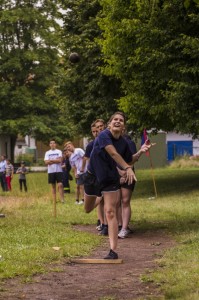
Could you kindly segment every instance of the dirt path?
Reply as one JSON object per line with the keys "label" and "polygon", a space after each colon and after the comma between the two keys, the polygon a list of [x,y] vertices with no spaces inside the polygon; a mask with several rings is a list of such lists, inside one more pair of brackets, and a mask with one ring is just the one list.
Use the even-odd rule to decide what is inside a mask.
{"label": "dirt path", "polygon": [[[34,276],[32,283],[21,283],[19,279],[12,279],[5,282],[4,291],[0,292],[0,300],[15,300],[19,299],[32,300],[85,300],[116,300],[153,299],[159,299],[160,294],[157,286],[151,283],[142,282],[141,276],[158,267],[155,261],[158,255],[162,255],[164,250],[173,246],[174,242],[162,232],[147,232],[143,233],[135,231],[129,238],[123,240],[119,240],[118,247],[119,258],[123,259],[123,264],[73,264],[65,262],[58,266],[64,271],[56,272]],[[104,244],[93,253],[89,258],[102,258],[107,254],[109,247],[108,238],[104,238]],[[77,226],[78,230],[85,230],[96,234],[95,226]]]}

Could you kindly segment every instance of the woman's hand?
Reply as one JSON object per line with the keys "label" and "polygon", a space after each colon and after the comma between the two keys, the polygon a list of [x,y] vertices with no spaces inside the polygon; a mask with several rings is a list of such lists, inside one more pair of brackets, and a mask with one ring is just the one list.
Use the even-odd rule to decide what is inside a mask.
{"label": "woman's hand", "polygon": [[117,167],[118,172],[121,177],[120,180],[120,184],[122,184],[126,182],[129,184],[131,184],[134,182],[132,181],[137,181],[137,179],[134,172],[133,171],[131,167],[127,168],[126,170],[122,170]]}
{"label": "woman's hand", "polygon": [[133,172],[132,168],[128,168],[127,170],[126,168],[126,181],[128,184],[132,184],[134,182],[132,181],[137,181],[137,179],[134,172]]}
{"label": "woman's hand", "polygon": [[149,149],[155,145],[157,144],[155,143],[151,143],[149,139],[148,138],[142,146],[141,145],[140,152],[144,153],[148,151],[149,151]]}

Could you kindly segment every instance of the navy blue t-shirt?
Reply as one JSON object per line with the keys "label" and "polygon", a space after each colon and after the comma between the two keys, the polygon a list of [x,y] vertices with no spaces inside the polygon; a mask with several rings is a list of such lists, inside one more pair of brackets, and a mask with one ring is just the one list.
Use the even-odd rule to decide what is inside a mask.
{"label": "navy blue t-shirt", "polygon": [[90,160],[88,166],[88,171],[96,176],[99,183],[102,184],[107,184],[105,185],[111,184],[115,182],[119,179],[119,175],[116,168],[117,164],[108,153],[105,149],[106,146],[111,145],[115,147],[117,151],[128,164],[132,161],[132,154],[130,150],[129,146],[126,140],[122,136],[117,139],[114,138],[109,130],[105,128],[98,136],[95,140],[92,152],[91,153]]}
{"label": "navy blue t-shirt", "polygon": [[124,137],[127,141],[129,145],[132,155],[138,152],[137,151],[137,150],[135,142],[133,141],[129,135],[124,135]]}
{"label": "navy blue t-shirt", "polygon": [[96,140],[93,140],[87,144],[85,152],[85,157],[90,158],[90,155],[93,149],[94,141]]}

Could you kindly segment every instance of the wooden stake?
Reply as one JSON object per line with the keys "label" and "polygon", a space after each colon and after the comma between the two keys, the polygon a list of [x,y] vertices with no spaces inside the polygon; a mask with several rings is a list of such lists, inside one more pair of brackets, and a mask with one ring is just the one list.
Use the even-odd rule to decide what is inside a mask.
{"label": "wooden stake", "polygon": [[123,260],[121,259],[93,259],[90,258],[86,259],[71,259],[70,261],[71,263],[86,264],[119,264],[123,263]]}

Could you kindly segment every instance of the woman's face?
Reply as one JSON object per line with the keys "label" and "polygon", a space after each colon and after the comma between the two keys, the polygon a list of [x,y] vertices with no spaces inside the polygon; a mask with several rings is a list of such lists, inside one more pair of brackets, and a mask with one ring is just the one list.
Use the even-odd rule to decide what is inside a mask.
{"label": "woman's face", "polygon": [[119,114],[115,114],[111,120],[109,124],[109,127],[111,131],[118,132],[122,133],[125,127],[125,123],[124,118],[123,116]]}

